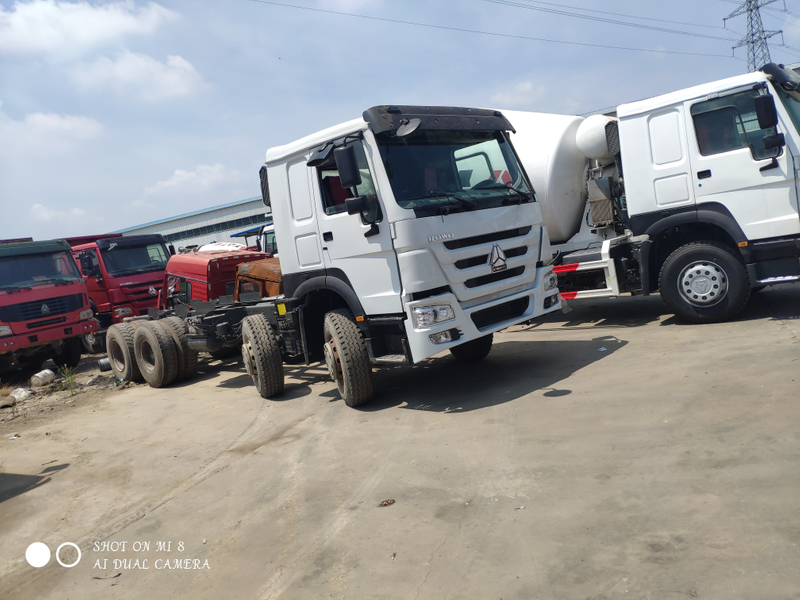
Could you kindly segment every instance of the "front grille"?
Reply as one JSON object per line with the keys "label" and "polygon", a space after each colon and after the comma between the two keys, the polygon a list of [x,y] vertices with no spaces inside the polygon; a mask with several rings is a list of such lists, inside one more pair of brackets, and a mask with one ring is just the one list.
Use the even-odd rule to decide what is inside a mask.
{"label": "front grille", "polygon": [[527,226],[499,232],[444,242],[444,246],[450,250],[454,250],[466,247],[484,244],[506,239],[527,235],[531,230],[532,226]]}
{"label": "front grille", "polygon": [[83,299],[82,294],[69,295],[21,303],[0,307],[0,320],[7,323],[27,321],[33,319],[63,314],[79,310],[83,305]]}
{"label": "front grille", "polygon": [[49,319],[47,320],[30,323],[26,325],[26,328],[33,329],[50,325],[61,323],[66,321],[66,317],[58,317],[60,318]]}
{"label": "front grille", "polygon": [[475,288],[506,279],[509,279],[523,274],[525,270],[525,266],[522,266],[510,269],[471,279],[466,280],[464,284],[466,288]]}
{"label": "front grille", "polygon": [[451,288],[448,286],[443,286],[436,288],[412,293],[412,300],[415,301],[424,299],[435,296],[440,295],[451,292]]}
{"label": "front grille", "polygon": [[[456,261],[455,265],[457,269],[462,270],[476,266],[485,265],[489,258],[490,254],[486,254]],[[527,246],[523,246],[519,247],[513,248],[504,251],[507,259],[519,256],[524,255],[527,250]]]}
{"label": "front grille", "polygon": [[521,298],[472,313],[471,318],[476,327],[480,330],[488,328],[498,323],[516,318],[524,314],[529,305],[529,297],[526,296]]}

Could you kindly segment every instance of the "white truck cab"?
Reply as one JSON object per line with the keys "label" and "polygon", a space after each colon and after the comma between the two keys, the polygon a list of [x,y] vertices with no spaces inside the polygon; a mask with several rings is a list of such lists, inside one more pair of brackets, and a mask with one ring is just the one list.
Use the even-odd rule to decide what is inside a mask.
{"label": "white truck cab", "polygon": [[690,322],[712,322],[731,318],[743,307],[753,288],[800,279],[800,216],[798,212],[798,178],[800,170],[800,79],[793,71],[771,63],[758,72],[709,83],[618,107],[615,116],[595,115],[586,119],[572,116],[506,112],[520,132],[512,139],[540,197],[544,216],[556,253],[561,292],[565,298],[612,296],[625,292],[648,294],[658,289],[670,310]]}
{"label": "white truck cab", "polygon": [[[538,201],[507,135],[514,128],[499,111],[441,107],[381,106],[366,110],[362,117],[269,150],[261,174],[264,200],[272,209],[286,296],[297,299],[301,307],[304,334],[313,359],[324,359],[345,400],[353,406],[372,396],[371,380],[366,382],[372,364],[414,364],[448,349],[461,360],[478,360],[489,354],[493,333],[561,308],[556,276],[545,262],[553,256]],[[364,359],[352,360],[345,357],[361,354]]]}

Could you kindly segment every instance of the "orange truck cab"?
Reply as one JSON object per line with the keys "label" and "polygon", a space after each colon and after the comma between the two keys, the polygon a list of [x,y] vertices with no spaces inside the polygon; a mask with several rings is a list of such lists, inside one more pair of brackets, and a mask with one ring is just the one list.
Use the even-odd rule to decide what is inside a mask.
{"label": "orange truck cab", "polygon": [[97,331],[98,323],[93,317],[85,284],[70,254],[70,245],[65,240],[13,243],[0,243],[0,374],[16,368],[37,368],[50,357],[60,366],[75,367],[78,363],[82,354],[81,336]]}
{"label": "orange truck cab", "polygon": [[166,265],[171,253],[162,235],[149,235],[123,236],[119,234],[107,234],[99,236],[85,236],[66,239],[72,247],[72,255],[84,278],[94,313],[100,325],[100,332],[82,338],[88,352],[104,352],[105,332],[112,324],[121,322],[127,317],[147,314],[148,309],[156,307]]}
{"label": "orange truck cab", "polygon": [[194,252],[174,255],[169,259],[166,268],[158,307],[163,310],[174,307],[175,304],[190,304],[192,300],[205,301],[214,300],[224,296],[234,296],[237,267],[243,263],[264,259],[266,255],[261,252],[246,251],[216,251]]}

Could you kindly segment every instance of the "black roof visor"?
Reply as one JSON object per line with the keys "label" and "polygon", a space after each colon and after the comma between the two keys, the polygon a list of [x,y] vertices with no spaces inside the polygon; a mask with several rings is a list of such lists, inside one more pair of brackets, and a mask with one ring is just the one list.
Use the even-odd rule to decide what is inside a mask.
{"label": "black roof visor", "polygon": [[782,65],[778,65],[774,63],[767,63],[760,70],[769,76],[779,85],[785,90],[790,91],[797,90],[800,86],[800,76],[793,70]]}
{"label": "black roof visor", "polygon": [[393,131],[406,124],[412,119],[420,119],[419,129],[424,130],[499,131],[515,131],[512,125],[501,112],[497,110],[448,107],[404,106],[377,106],[364,111],[363,118],[368,123],[375,134]]}
{"label": "black roof visor", "polygon": [[117,247],[134,246],[140,246],[155,243],[166,243],[162,235],[158,234],[147,234],[143,235],[127,236],[102,239],[97,241],[97,245],[101,250],[106,250],[113,246]]}

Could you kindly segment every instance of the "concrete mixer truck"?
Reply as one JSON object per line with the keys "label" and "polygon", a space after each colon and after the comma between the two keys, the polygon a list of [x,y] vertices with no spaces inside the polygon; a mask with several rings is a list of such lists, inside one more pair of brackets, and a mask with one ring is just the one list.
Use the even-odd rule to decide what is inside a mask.
{"label": "concrete mixer truck", "polygon": [[659,291],[668,308],[682,319],[696,323],[724,321],[733,317],[744,305],[753,289],[800,279],[800,219],[798,215],[798,176],[800,161],[800,76],[778,64],[767,64],[761,71],[701,85],[618,107],[614,116],[594,115],[588,118],[538,113],[503,111],[517,130],[513,143],[536,191],[554,250],[561,294],[564,299],[608,297],[627,292],[646,295]]}

